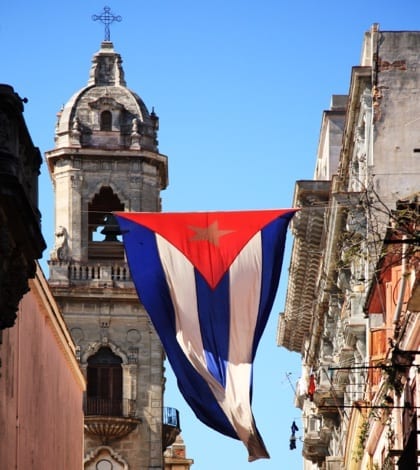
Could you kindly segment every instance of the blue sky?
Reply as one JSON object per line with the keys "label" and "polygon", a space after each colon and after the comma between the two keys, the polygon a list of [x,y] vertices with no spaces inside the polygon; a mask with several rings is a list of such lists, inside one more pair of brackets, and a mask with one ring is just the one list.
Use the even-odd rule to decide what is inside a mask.
{"label": "blue sky", "polygon": [[[97,51],[104,36],[103,25],[91,21],[92,14],[100,14],[105,3],[124,20],[111,26],[111,38],[117,51],[122,55],[127,85],[142,97],[149,109],[153,106],[160,118],[159,149],[169,157],[169,188],[162,193],[164,211],[177,211],[281,208],[291,206],[295,180],[312,179],[322,111],[329,107],[331,94],[347,94],[352,66],[358,65],[364,32],[377,22],[382,30],[415,30],[419,27],[420,4],[417,0],[336,2],[327,0],[290,2],[279,0],[191,0],[121,1],[75,0],[68,2],[14,0],[0,5],[0,43],[1,55],[0,82],[11,84],[21,96],[30,99],[25,106],[25,117],[34,142],[42,152],[52,149],[56,114],[73,93],[86,85],[92,56]],[[253,409],[257,424],[272,458],[248,464],[244,446],[207,428],[196,419],[179,394],[168,366],[166,405],[178,408],[188,456],[195,460],[194,470],[280,469],[293,470],[302,468],[300,441],[295,451],[289,451],[290,427],[294,418],[301,429],[300,411],[293,406],[293,391],[286,374],[294,385],[300,374],[300,357],[276,346],[277,316],[284,306],[291,241],[290,235],[277,299],[255,362]],[[49,247],[45,254],[46,259],[53,242],[53,192],[45,163],[40,178],[40,203],[43,231]]]}

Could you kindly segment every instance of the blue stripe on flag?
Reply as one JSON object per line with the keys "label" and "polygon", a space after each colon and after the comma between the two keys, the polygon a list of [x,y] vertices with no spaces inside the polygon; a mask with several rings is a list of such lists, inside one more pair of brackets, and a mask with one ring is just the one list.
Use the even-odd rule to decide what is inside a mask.
{"label": "blue stripe on flag", "polygon": [[254,360],[260,340],[267,323],[275,298],[280,276],[284,252],[287,227],[290,219],[293,215],[293,213],[289,216],[285,216],[276,219],[264,227],[261,233],[262,244],[263,248],[262,253],[262,280],[260,304],[252,349],[252,360]]}
{"label": "blue stripe on flag", "polygon": [[208,370],[225,389],[226,382],[226,368],[228,360],[229,348],[229,326],[230,320],[229,297],[229,275],[225,274],[215,290],[211,289],[208,284],[202,277],[199,272],[195,269],[198,308],[200,323],[200,327],[203,345],[205,352]]}
{"label": "blue stripe on flag", "polygon": [[[185,356],[176,339],[175,314],[165,276],[159,256],[154,232],[142,226],[123,218],[117,217],[124,239],[130,271],[140,299],[147,311],[164,347],[169,361],[177,378],[178,386],[183,396],[198,418],[208,426],[232,438],[239,439],[236,433],[215,399],[213,394],[205,381],[194,368]],[[207,344],[211,343],[211,338],[206,338]],[[220,346],[220,352],[224,350],[226,346]]]}

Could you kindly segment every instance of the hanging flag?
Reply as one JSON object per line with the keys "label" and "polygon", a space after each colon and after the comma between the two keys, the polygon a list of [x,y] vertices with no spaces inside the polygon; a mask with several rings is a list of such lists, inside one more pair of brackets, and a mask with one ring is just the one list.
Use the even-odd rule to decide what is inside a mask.
{"label": "hanging flag", "polygon": [[250,461],[269,456],[255,424],[251,408],[252,390],[252,366],[260,339],[266,325],[278,286],[288,224],[296,209],[281,210],[185,213],[115,213],[120,226],[131,274],[139,296],[160,338],[176,377],[182,394],[199,419],[210,427],[226,435],[243,441],[248,450]]}

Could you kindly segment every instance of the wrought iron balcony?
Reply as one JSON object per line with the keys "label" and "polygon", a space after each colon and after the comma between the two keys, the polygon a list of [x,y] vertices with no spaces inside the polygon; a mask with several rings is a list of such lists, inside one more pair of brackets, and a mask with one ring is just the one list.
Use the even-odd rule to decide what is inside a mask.
{"label": "wrought iron balcony", "polygon": [[[123,416],[126,414],[130,415],[131,414],[128,409],[124,415],[123,411],[123,400],[116,400],[104,398],[88,397],[86,400],[85,415],[108,416]],[[129,403],[128,399],[124,401]]]}
{"label": "wrought iron balcony", "polygon": [[176,408],[164,407],[163,410],[162,433],[162,445],[163,451],[168,447],[172,445],[175,441],[177,436],[179,435],[181,431],[180,427],[179,412]]}
{"label": "wrought iron balcony", "polygon": [[88,397],[85,402],[84,410],[85,412],[84,424],[85,432],[100,439],[102,444],[106,445],[113,441],[121,438],[132,432],[141,421],[140,419],[135,417],[135,400],[130,400],[126,399],[120,400],[116,400],[94,397]]}

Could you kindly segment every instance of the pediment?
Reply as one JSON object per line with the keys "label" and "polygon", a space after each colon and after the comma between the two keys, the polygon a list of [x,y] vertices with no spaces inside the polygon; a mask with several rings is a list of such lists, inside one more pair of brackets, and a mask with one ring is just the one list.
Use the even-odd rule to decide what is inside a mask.
{"label": "pediment", "polygon": [[91,109],[100,110],[120,110],[125,109],[123,105],[117,101],[112,97],[108,96],[102,96],[100,97],[94,101],[89,102],[89,106]]}

